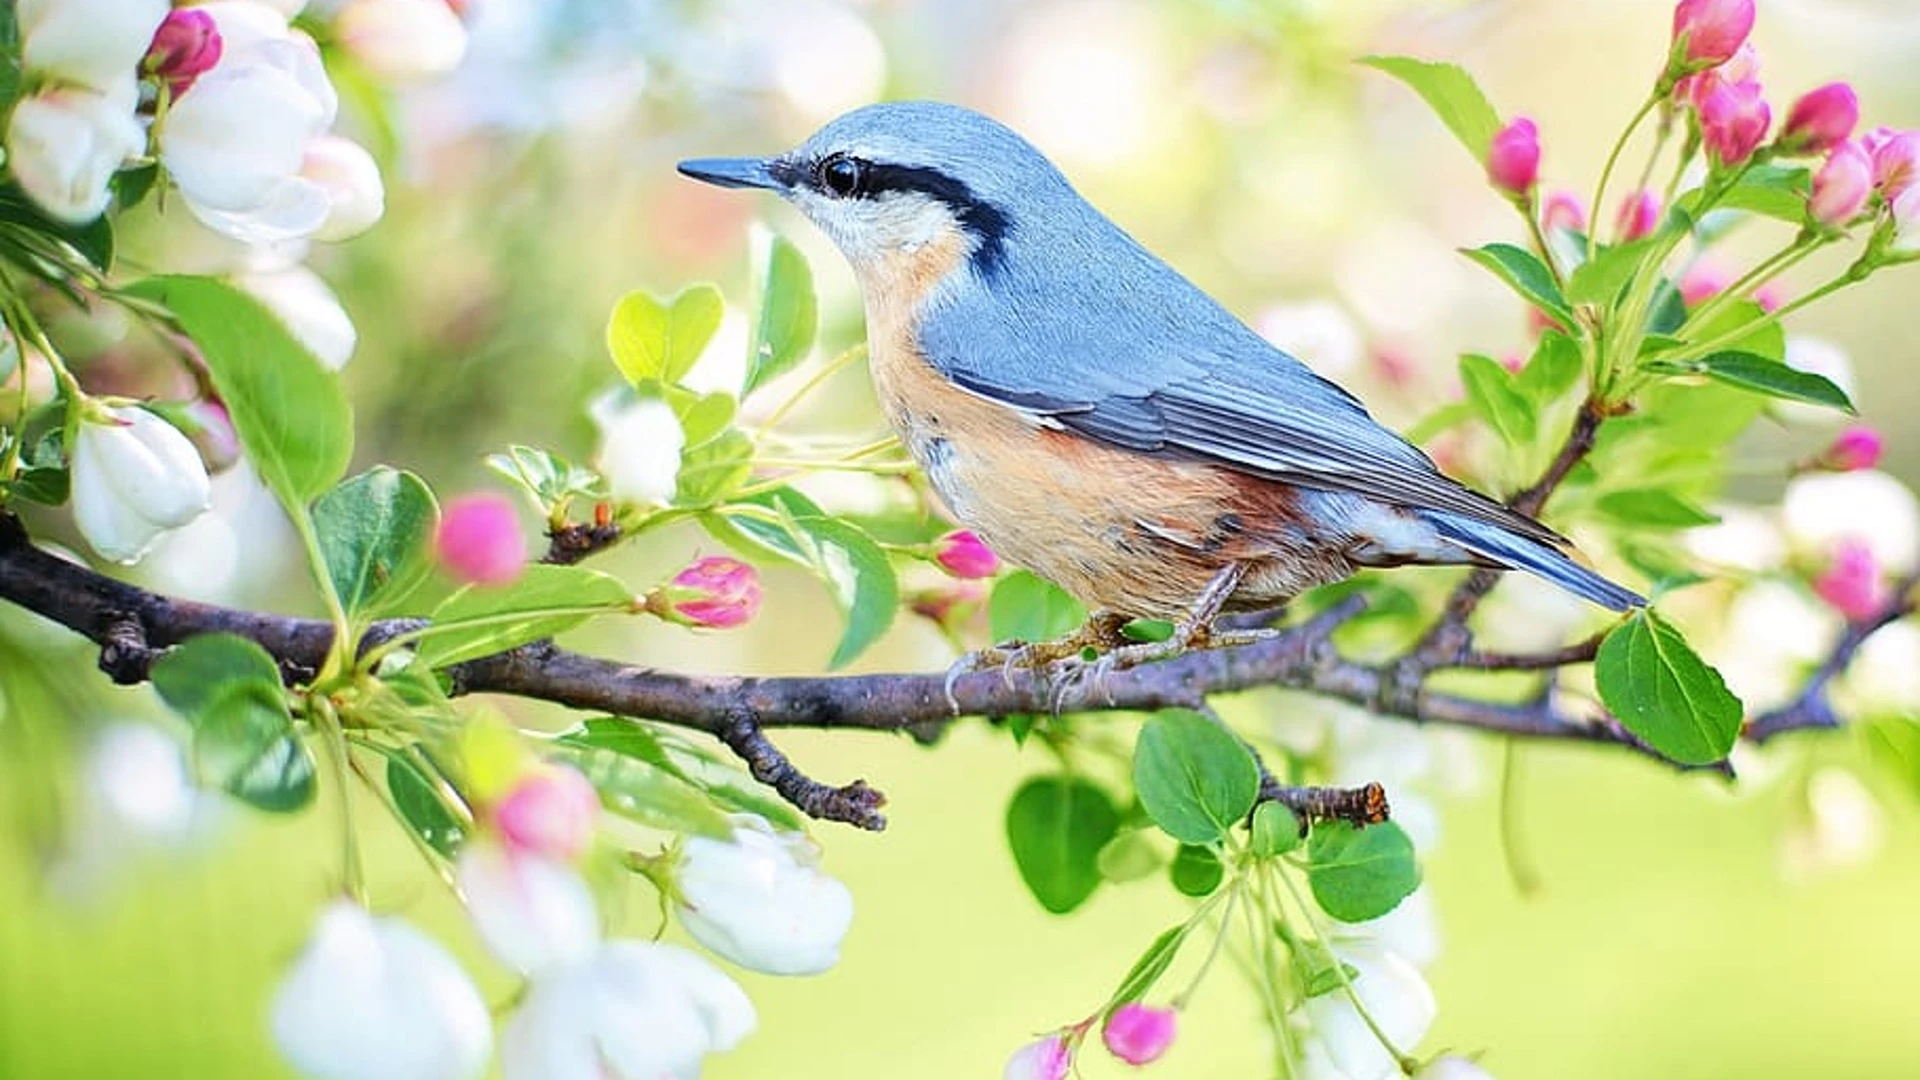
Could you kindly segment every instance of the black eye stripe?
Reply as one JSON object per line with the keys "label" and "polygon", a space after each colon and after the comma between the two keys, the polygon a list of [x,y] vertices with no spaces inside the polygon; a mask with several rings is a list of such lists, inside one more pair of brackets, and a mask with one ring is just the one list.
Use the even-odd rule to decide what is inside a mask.
{"label": "black eye stripe", "polygon": [[[809,165],[783,160],[771,164],[770,171],[782,184],[809,187],[831,198],[870,199],[893,193],[916,193],[943,203],[977,240],[973,262],[982,273],[997,273],[1005,254],[1004,243],[1012,222],[998,206],[977,196],[968,184],[936,168],[876,162],[837,152]],[[842,173],[833,181],[829,181],[829,169],[851,165],[853,173]],[[852,181],[846,187],[836,186],[841,179]]]}

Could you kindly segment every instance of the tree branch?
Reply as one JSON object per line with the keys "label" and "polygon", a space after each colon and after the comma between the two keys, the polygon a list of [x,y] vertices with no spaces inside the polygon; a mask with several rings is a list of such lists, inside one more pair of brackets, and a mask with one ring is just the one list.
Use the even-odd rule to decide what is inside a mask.
{"label": "tree branch", "polygon": [[[1527,705],[1499,704],[1420,688],[1408,696],[1398,686],[1392,666],[1371,666],[1343,658],[1330,641],[1333,630],[1366,604],[1357,595],[1266,640],[1235,648],[1194,652],[1063,687],[1045,671],[982,672],[960,676],[950,685],[941,673],[770,677],[690,675],[594,657],[538,643],[456,666],[448,671],[456,693],[504,693],[620,716],[649,719],[705,732],[727,742],[761,773],[777,774],[786,760],[764,740],[764,731],[794,727],[894,731],[937,728],[960,716],[999,716],[1025,712],[1149,710],[1172,706],[1198,707],[1209,695],[1272,685],[1299,689],[1419,723],[1442,724],[1531,739],[1613,746],[1666,760],[1610,717],[1582,718],[1550,691]],[[331,627],[321,620],[240,610],[165,597],[107,577],[33,547],[16,519],[0,513],[0,596],[86,636],[112,655],[117,678],[142,679],[156,651],[202,634],[227,631],[254,640],[293,672],[318,666],[331,643]],[[877,794],[859,784],[821,790],[847,800],[844,818],[877,811]],[[1757,725],[1748,734],[1761,739],[1795,726],[1825,726],[1816,717],[1796,714]],[[371,644],[418,625],[415,620],[377,623],[367,637]],[[781,781],[816,808],[828,804],[800,778]]]}

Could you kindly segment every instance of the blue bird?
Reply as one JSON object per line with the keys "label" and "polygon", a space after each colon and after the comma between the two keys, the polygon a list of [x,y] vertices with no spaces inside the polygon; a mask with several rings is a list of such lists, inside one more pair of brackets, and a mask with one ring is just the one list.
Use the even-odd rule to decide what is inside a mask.
{"label": "blue bird", "polygon": [[1422,451],[1375,421],[1356,398],[1266,341],[1088,203],[1037,149],[1004,125],[968,109],[930,101],[870,105],[833,120],[795,150],[775,157],[683,161],[682,174],[721,186],[769,189],[792,203],[835,242],[852,266],[864,292],[873,381],[888,419],[955,517],[1006,559],[1048,578],[1097,610],[1109,628],[1134,616],[1174,620],[1180,643],[1199,642],[1219,611],[1268,607],[1364,568],[1435,563],[1526,570],[1603,607],[1623,611],[1645,600],[1570,558],[1568,542],[1548,527],[1447,477]]}

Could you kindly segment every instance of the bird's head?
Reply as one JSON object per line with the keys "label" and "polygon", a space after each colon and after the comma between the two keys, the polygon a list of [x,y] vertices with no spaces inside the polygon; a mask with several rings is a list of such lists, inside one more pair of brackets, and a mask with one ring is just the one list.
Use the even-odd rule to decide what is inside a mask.
{"label": "bird's head", "polygon": [[1058,171],[1030,144],[997,121],[958,106],[929,102],[899,102],[867,106],[833,120],[796,149],[772,158],[697,159],[680,163],[680,173],[720,186],[764,188],[790,201],[830,237],[869,286],[910,278],[923,287],[965,265],[987,281],[1000,273],[1019,234],[1047,217],[1050,205],[1078,198]]}

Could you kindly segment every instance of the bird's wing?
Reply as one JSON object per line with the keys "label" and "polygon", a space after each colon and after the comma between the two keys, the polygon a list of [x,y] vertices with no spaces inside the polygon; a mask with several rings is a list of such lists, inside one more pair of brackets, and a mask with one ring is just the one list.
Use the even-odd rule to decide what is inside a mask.
{"label": "bird's wing", "polygon": [[[1140,305],[1101,313],[1092,296],[1069,297],[1059,304],[947,313],[923,325],[920,341],[928,359],[960,387],[1080,434],[1131,450],[1206,460],[1247,474],[1324,490],[1352,492],[1413,508],[1451,512],[1554,545],[1566,542],[1549,528],[1445,476],[1423,452],[1375,421],[1355,397],[1266,342],[1177,276],[1178,284],[1205,303],[1171,310]],[[1056,314],[1063,308],[1098,314],[1069,325]]]}

